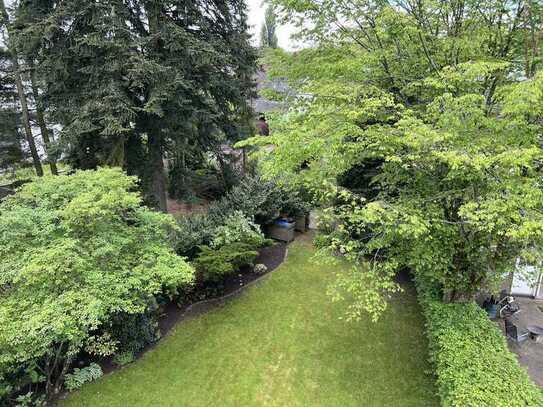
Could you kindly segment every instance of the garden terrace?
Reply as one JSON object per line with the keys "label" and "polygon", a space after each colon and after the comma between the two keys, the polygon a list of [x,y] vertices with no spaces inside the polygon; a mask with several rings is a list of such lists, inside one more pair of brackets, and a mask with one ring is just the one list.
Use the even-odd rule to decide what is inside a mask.
{"label": "garden terrace", "polygon": [[[519,345],[509,340],[509,347],[518,357],[520,364],[525,367],[533,381],[540,387],[543,388],[543,345],[540,339],[537,343],[529,339]],[[537,301],[527,298],[516,297],[516,301],[520,304],[521,311],[513,317],[513,321],[521,330],[526,331],[527,325],[534,325],[543,326],[543,301]]]}

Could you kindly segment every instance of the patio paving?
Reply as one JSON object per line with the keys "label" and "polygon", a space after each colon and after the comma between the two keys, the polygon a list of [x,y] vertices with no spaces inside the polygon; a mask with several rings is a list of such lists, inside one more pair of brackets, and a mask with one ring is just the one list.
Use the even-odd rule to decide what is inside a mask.
{"label": "patio paving", "polygon": [[[543,388],[543,339],[537,343],[529,339],[519,344],[508,341],[510,350],[516,354],[521,365],[526,368],[531,378],[538,386]],[[537,325],[543,327],[543,301],[538,301],[526,298],[516,297],[517,302],[520,303],[521,311],[512,318],[513,322],[519,327],[521,331],[525,331],[527,325]]]}

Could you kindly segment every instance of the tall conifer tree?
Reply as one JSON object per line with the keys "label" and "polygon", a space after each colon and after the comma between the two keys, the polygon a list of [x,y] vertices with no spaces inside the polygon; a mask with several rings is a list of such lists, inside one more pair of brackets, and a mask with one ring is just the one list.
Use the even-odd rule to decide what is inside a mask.
{"label": "tall conifer tree", "polygon": [[28,0],[19,4],[19,38],[35,38],[39,46],[36,53],[39,79],[43,85],[45,108],[62,128],[61,141],[75,167],[94,168],[99,165],[123,165],[129,173],[140,176],[148,199],[159,209],[166,210],[166,193],[163,158],[184,144],[180,140],[195,138],[202,149],[212,149],[226,137],[235,135],[246,116],[248,99],[252,91],[252,74],[257,60],[247,31],[245,2],[241,0],[220,1],[216,0],[178,1],[154,0],[99,0],[91,2],[80,0]]}

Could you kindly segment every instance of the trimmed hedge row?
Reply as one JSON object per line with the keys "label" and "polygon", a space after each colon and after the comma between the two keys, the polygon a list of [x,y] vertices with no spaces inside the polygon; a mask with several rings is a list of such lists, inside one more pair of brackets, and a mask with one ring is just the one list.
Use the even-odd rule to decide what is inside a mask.
{"label": "trimmed hedge row", "polygon": [[484,406],[543,406],[543,391],[532,382],[526,372],[519,364],[514,354],[509,351],[505,337],[482,309],[474,303],[462,304],[445,304],[439,300],[438,292],[434,287],[419,280],[417,286],[420,301],[426,320],[426,328],[429,341],[431,359],[436,369],[439,393],[443,406],[479,407]]}

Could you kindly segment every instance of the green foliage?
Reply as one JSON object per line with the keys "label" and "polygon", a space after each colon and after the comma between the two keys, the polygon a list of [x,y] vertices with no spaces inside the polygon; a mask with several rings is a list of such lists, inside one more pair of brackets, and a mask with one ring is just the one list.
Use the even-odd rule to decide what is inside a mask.
{"label": "green foliage", "polygon": [[72,373],[66,374],[65,379],[65,386],[68,391],[72,391],[78,389],[86,383],[91,382],[100,378],[103,374],[101,367],[97,363],[92,363],[88,366],[83,368],[74,368]]}
{"label": "green foliage", "polygon": [[231,217],[240,219],[242,214],[247,219],[253,219],[256,224],[263,225],[271,223],[283,213],[292,216],[308,213],[309,209],[308,199],[297,189],[290,190],[279,187],[275,182],[264,180],[258,177],[245,177],[220,200],[210,206],[207,214],[196,214],[188,216],[183,216],[178,219],[179,230],[176,240],[177,252],[192,259],[198,253],[198,246],[211,244],[214,232],[219,228]]}
{"label": "green foliage", "polygon": [[[392,93],[405,104],[417,103],[421,95],[416,90],[418,82],[430,77],[441,78],[450,66],[453,71],[464,64],[463,70],[474,61],[480,62],[493,67],[494,72],[489,75],[480,68],[473,70],[468,68],[479,88],[491,104],[497,86],[518,77],[521,72],[527,77],[532,77],[541,66],[540,47],[537,35],[542,19],[541,6],[535,2],[528,4],[517,2],[487,1],[484,8],[475,3],[468,5],[463,2],[407,2],[396,0],[384,2],[369,0],[353,0],[347,3],[335,0],[272,0],[279,14],[291,23],[298,27],[302,38],[319,46],[307,52],[315,55],[319,59],[313,64],[298,53],[296,64],[303,79],[314,79],[313,74],[341,80],[368,83]],[[500,71],[495,68],[504,64],[508,67]]]}
{"label": "green foliage", "polygon": [[258,176],[243,178],[237,186],[232,189],[222,200],[210,207],[209,212],[210,216],[215,218],[222,219],[228,216],[235,211],[240,211],[248,218],[253,218],[257,224],[262,225],[271,223],[278,218],[280,214],[285,214],[289,216],[296,216],[308,212],[309,208],[308,199],[303,196],[301,190],[292,188],[290,189],[282,187],[273,180],[265,180]]}
{"label": "green foliage", "polygon": [[24,367],[28,369],[27,375],[38,368],[46,373],[46,387],[49,394],[58,392],[64,370],[81,350],[87,347],[104,350],[113,348],[94,337],[94,333],[118,313],[135,314],[144,313],[156,295],[175,296],[179,287],[193,282],[193,269],[181,258],[176,255],[170,242],[177,229],[175,221],[169,216],[153,212],[141,206],[141,198],[137,193],[129,192],[135,188],[136,180],[123,174],[120,169],[101,169],[97,171],[82,171],[70,176],[48,177],[23,186],[20,191],[0,204],[0,291],[0,318],[3,322],[0,328],[0,375],[6,377],[13,371]]}
{"label": "green foliage", "polygon": [[224,224],[217,227],[213,233],[210,245],[211,248],[217,248],[237,242],[243,242],[257,247],[261,247],[265,241],[259,226],[255,224],[246,218],[243,213],[239,211],[235,211],[234,213],[226,218]]}
{"label": "green foliage", "polygon": [[117,353],[114,357],[113,359],[114,363],[118,365],[119,366],[124,366],[131,363],[135,360],[135,355],[131,352],[130,351],[126,351],[126,352]]}
{"label": "green foliage", "polygon": [[198,253],[198,246],[209,244],[211,240],[213,231],[217,223],[214,218],[205,214],[192,214],[182,216],[177,219],[179,229],[175,239],[177,252],[191,259]]}
{"label": "green foliage", "polygon": [[5,47],[5,43],[0,46],[0,170],[4,170],[11,167],[23,161],[24,155],[21,147],[21,143],[23,138],[20,132],[20,116],[18,111],[16,87],[12,75],[11,56]]}
{"label": "green foliage", "polygon": [[13,113],[0,110],[0,123],[2,123],[2,127],[0,127],[0,169],[5,170],[15,165],[23,160],[23,155],[21,147],[21,138],[15,125],[13,125],[8,128],[10,122],[15,123],[13,117]]}
{"label": "green foliage", "polygon": [[214,282],[220,281],[223,277],[236,271],[242,266],[252,264],[258,255],[256,248],[253,244],[242,242],[234,242],[222,246],[218,248],[212,248],[205,246],[200,247],[201,252],[194,261],[193,264],[197,271],[200,272],[203,280]]}
{"label": "green foliage", "polygon": [[264,180],[258,177],[247,177],[241,180],[237,186],[227,193],[225,197],[209,208],[209,215],[213,218],[223,220],[235,211],[241,211],[247,218],[254,218],[255,222],[259,224],[263,224],[270,223],[279,216],[281,209],[281,202],[284,197],[282,193],[275,183]]}
{"label": "green foliage", "polygon": [[[27,163],[23,165],[19,165],[21,164],[11,166],[10,170],[0,176],[0,184],[17,184],[22,181],[37,180],[41,179],[36,174],[35,169]],[[56,164],[60,174],[67,174],[71,171],[71,167],[64,163],[58,162]],[[49,177],[53,175],[49,171],[45,171],[44,177]]]}
{"label": "green foliage", "polygon": [[524,369],[520,367],[514,354],[509,351],[506,341],[503,335],[482,309],[474,303],[462,304],[443,304],[436,293],[440,290],[422,279],[417,279],[417,286],[421,305],[427,321],[426,327],[430,345],[431,360],[435,365],[438,378],[437,382],[443,406],[473,407],[486,406],[539,406],[543,404],[543,393],[530,379]]}
{"label": "green foliage", "polygon": [[175,166],[168,172],[169,180],[168,187],[170,197],[185,201],[189,201],[202,198],[212,200],[224,196],[226,192],[224,183],[222,181],[222,176],[217,170],[206,168],[202,168],[193,170],[187,169],[183,169],[179,166]]}
{"label": "green foliage", "polygon": [[[59,125],[61,145],[74,168],[93,169],[101,165],[124,166],[130,175],[139,175],[148,201],[165,209],[165,178],[162,162],[165,151],[171,158],[193,149],[198,154],[214,150],[225,140],[236,140],[243,136],[252,118],[247,102],[253,91],[252,75],[256,68],[256,50],[251,46],[246,21],[246,3],[242,0],[231,0],[221,3],[199,0],[101,1],[67,0],[60,5],[53,2],[17,2],[14,13],[14,39],[23,57],[34,62],[43,93],[42,102],[52,120]],[[64,21],[78,21],[73,26]]]}
{"label": "green foliage", "polygon": [[131,314],[116,314],[110,320],[108,325],[104,330],[107,335],[116,345],[115,355],[130,354],[134,356],[142,352],[144,348],[160,339],[160,332],[158,324],[157,306],[150,305],[145,313]]}
{"label": "green foliage", "polygon": [[276,32],[277,24],[277,18],[273,6],[269,6],[266,8],[264,22],[261,28],[260,39],[260,44],[261,48],[278,48],[278,40]]}
{"label": "green foliage", "polygon": [[[543,157],[539,139],[540,130],[541,75],[523,83],[505,85],[492,90],[492,103],[480,78],[502,75],[508,64],[479,61],[445,68],[438,74],[428,73],[425,80],[416,84],[423,93],[406,103],[396,94],[365,83],[367,71],[346,71],[355,64],[366,62],[360,51],[342,56],[338,52],[355,44],[343,44],[334,49],[328,44],[291,56],[279,53],[270,60],[277,71],[285,70],[296,88],[312,97],[292,99],[289,113],[273,119],[274,135],[266,141],[276,148],[259,150],[264,176],[282,183],[306,187],[324,208],[325,221],[332,225],[324,252],[335,254],[339,251],[360,264],[370,259],[370,266],[340,278],[335,294],[347,291],[355,294],[350,316],[359,319],[365,310],[376,318],[385,310],[387,297],[399,289],[393,279],[397,271],[407,267],[436,281],[442,288],[444,301],[460,302],[470,300],[480,289],[495,290],[505,274],[512,271],[518,257],[529,264],[539,262],[538,248],[543,242],[542,192],[539,187],[540,163]],[[326,58],[336,65],[342,62],[343,75],[334,77],[317,63]],[[351,54],[359,58],[350,62]]]}
{"label": "green foliage", "polygon": [[44,395],[36,394],[33,392],[29,392],[23,395],[19,395],[15,400],[17,407],[47,407],[47,402]]}
{"label": "green foliage", "polygon": [[515,361],[499,331],[471,301],[479,289],[495,290],[505,274],[514,270],[516,259],[532,264],[541,262],[539,250],[543,243],[543,197],[540,185],[543,151],[541,147],[541,109],[543,99],[538,40],[533,37],[542,18],[542,8],[532,3],[489,1],[484,8],[462,2],[382,2],[355,0],[348,4],[334,0],[273,1],[284,18],[300,27],[300,36],[316,45],[293,55],[279,51],[266,53],[271,76],[287,77],[295,95],[288,99],[289,113],[271,118],[274,134],[265,141],[275,148],[259,150],[264,176],[309,188],[323,207],[322,234],[318,238],[321,259],[332,259],[338,253],[353,261],[354,267],[341,273],[330,291],[334,299],[349,298],[348,318],[360,320],[366,312],[375,320],[383,316],[391,295],[400,289],[394,278],[399,270],[410,268],[418,279],[435,287],[435,298],[423,301],[443,405],[452,406],[541,405],[541,395]]}
{"label": "green foliage", "polygon": [[197,271],[200,272],[204,281],[218,281],[226,275],[235,272],[242,266],[247,265],[251,265],[258,255],[257,249],[272,243],[263,236],[259,226],[247,219],[242,212],[236,211],[225,219],[224,224],[217,227],[213,232],[209,246],[199,246],[200,252],[193,263]]}

